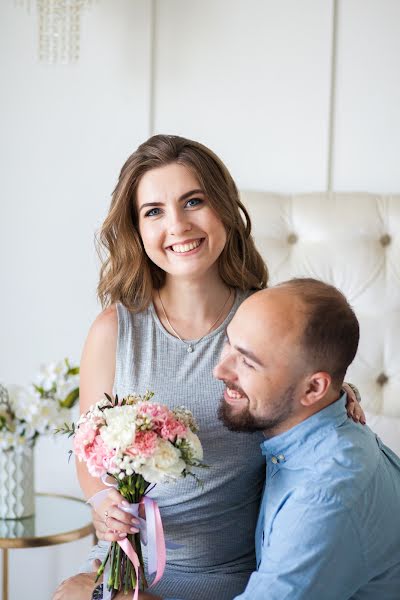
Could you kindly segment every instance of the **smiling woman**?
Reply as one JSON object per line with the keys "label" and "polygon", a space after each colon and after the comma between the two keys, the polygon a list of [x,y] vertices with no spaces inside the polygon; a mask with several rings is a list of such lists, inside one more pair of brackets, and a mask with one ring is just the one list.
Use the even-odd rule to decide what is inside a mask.
{"label": "smiling woman", "polygon": [[[235,183],[221,160],[210,150],[199,143],[176,136],[157,135],[144,142],[126,161],[114,192],[109,213],[100,232],[99,245],[103,258],[98,293],[104,309],[92,325],[83,352],[81,364],[81,411],[85,412],[104,392],[125,395],[150,388],[161,402],[172,407],[184,405],[192,411],[199,423],[205,461],[211,468],[201,474],[204,484],[200,487],[187,479],[172,486],[159,484],[150,494],[159,504],[167,539],[180,544],[177,549],[168,551],[165,575],[152,590],[164,597],[188,597],[192,600],[229,600],[242,592],[255,565],[254,533],[260,496],[264,481],[263,462],[259,447],[261,437],[230,433],[217,419],[217,410],[224,388],[224,383],[213,379],[212,372],[223,346],[225,330],[242,301],[251,293],[266,286],[268,277],[267,269],[253,242],[249,217],[239,198]],[[118,507],[123,498],[113,489],[98,507],[94,519],[99,543],[93,551],[84,570],[92,571],[92,559],[104,559],[110,542],[120,539],[137,526]],[[55,599],[77,599],[76,592],[82,590],[82,600],[87,599],[87,576],[78,575],[63,583],[56,594]],[[77,467],[80,484],[87,498],[105,487],[89,475],[84,464],[80,462]]]}

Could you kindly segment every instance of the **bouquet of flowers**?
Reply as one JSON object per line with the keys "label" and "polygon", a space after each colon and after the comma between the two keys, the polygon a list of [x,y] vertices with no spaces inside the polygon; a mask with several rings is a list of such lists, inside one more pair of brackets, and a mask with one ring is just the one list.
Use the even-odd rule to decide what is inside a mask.
{"label": "bouquet of flowers", "polygon": [[[73,436],[73,451],[79,460],[85,462],[90,474],[101,478],[107,486],[107,476],[112,478],[114,486],[129,503],[130,507],[119,506],[137,516],[139,504],[143,505],[146,513],[149,560],[149,573],[157,572],[153,585],[161,577],[165,564],[165,548],[160,517],[156,503],[145,495],[152,484],[171,482],[190,475],[199,481],[197,476],[192,472],[192,467],[204,467],[202,446],[196,433],[198,428],[191,412],[182,407],[171,410],[165,406],[152,401],[153,393],[147,392],[142,396],[134,394],[120,399],[105,394],[105,398],[93,405],[87,413],[81,415],[76,425],[66,426],[59,431]],[[135,590],[135,598],[139,589],[143,590],[148,587],[145,575],[141,544],[144,539],[142,533],[130,534],[124,540],[112,543],[108,554],[98,572],[98,578],[104,571],[104,579],[108,589],[107,597],[111,597],[110,590]],[[150,540],[152,523],[160,544],[164,546],[158,553],[162,563],[155,567],[150,564],[152,548],[158,541]],[[96,506],[96,496],[103,495],[104,489],[88,501]]]}
{"label": "bouquet of flowers", "polygon": [[60,426],[69,419],[70,409],[79,398],[79,367],[72,366],[67,359],[42,367],[34,383],[28,386],[10,385],[6,387],[0,384],[0,450],[18,449],[27,445],[33,446],[38,436],[53,433],[53,429]]}

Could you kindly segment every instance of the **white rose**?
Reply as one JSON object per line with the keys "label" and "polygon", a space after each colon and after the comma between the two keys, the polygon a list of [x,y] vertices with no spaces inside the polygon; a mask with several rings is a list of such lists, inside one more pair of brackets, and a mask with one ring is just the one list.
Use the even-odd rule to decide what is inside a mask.
{"label": "white rose", "polygon": [[176,479],[180,477],[185,467],[185,463],[180,457],[180,451],[176,448],[167,440],[159,439],[157,445],[157,449],[153,456],[146,460],[145,464],[138,467],[137,472],[141,474],[145,480],[151,483],[158,483],[172,479]]}
{"label": "white rose", "polygon": [[185,438],[192,450],[193,454],[193,458],[201,461],[203,458],[203,450],[199,437],[190,430],[188,430],[188,431]]}

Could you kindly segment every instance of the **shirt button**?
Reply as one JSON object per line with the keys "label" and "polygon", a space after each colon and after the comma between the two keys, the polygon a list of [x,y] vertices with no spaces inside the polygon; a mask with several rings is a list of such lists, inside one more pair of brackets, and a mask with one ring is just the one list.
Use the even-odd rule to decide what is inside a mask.
{"label": "shirt button", "polygon": [[285,456],[283,454],[279,454],[278,457],[277,457],[280,462],[285,460]]}
{"label": "shirt button", "polygon": [[274,455],[271,459],[271,461],[273,464],[277,464],[278,462],[277,456],[276,458]]}

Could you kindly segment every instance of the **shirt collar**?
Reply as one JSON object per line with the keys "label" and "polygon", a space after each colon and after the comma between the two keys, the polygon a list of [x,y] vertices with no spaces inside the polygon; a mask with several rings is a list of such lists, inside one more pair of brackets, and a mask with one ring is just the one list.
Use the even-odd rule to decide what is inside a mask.
{"label": "shirt collar", "polygon": [[277,456],[285,460],[289,459],[291,455],[299,453],[303,446],[307,447],[309,440],[324,436],[324,431],[329,427],[336,427],[346,421],[347,417],[346,403],[347,399],[346,392],[339,399],[289,430],[271,438],[267,439],[261,443],[261,451],[267,458]]}

